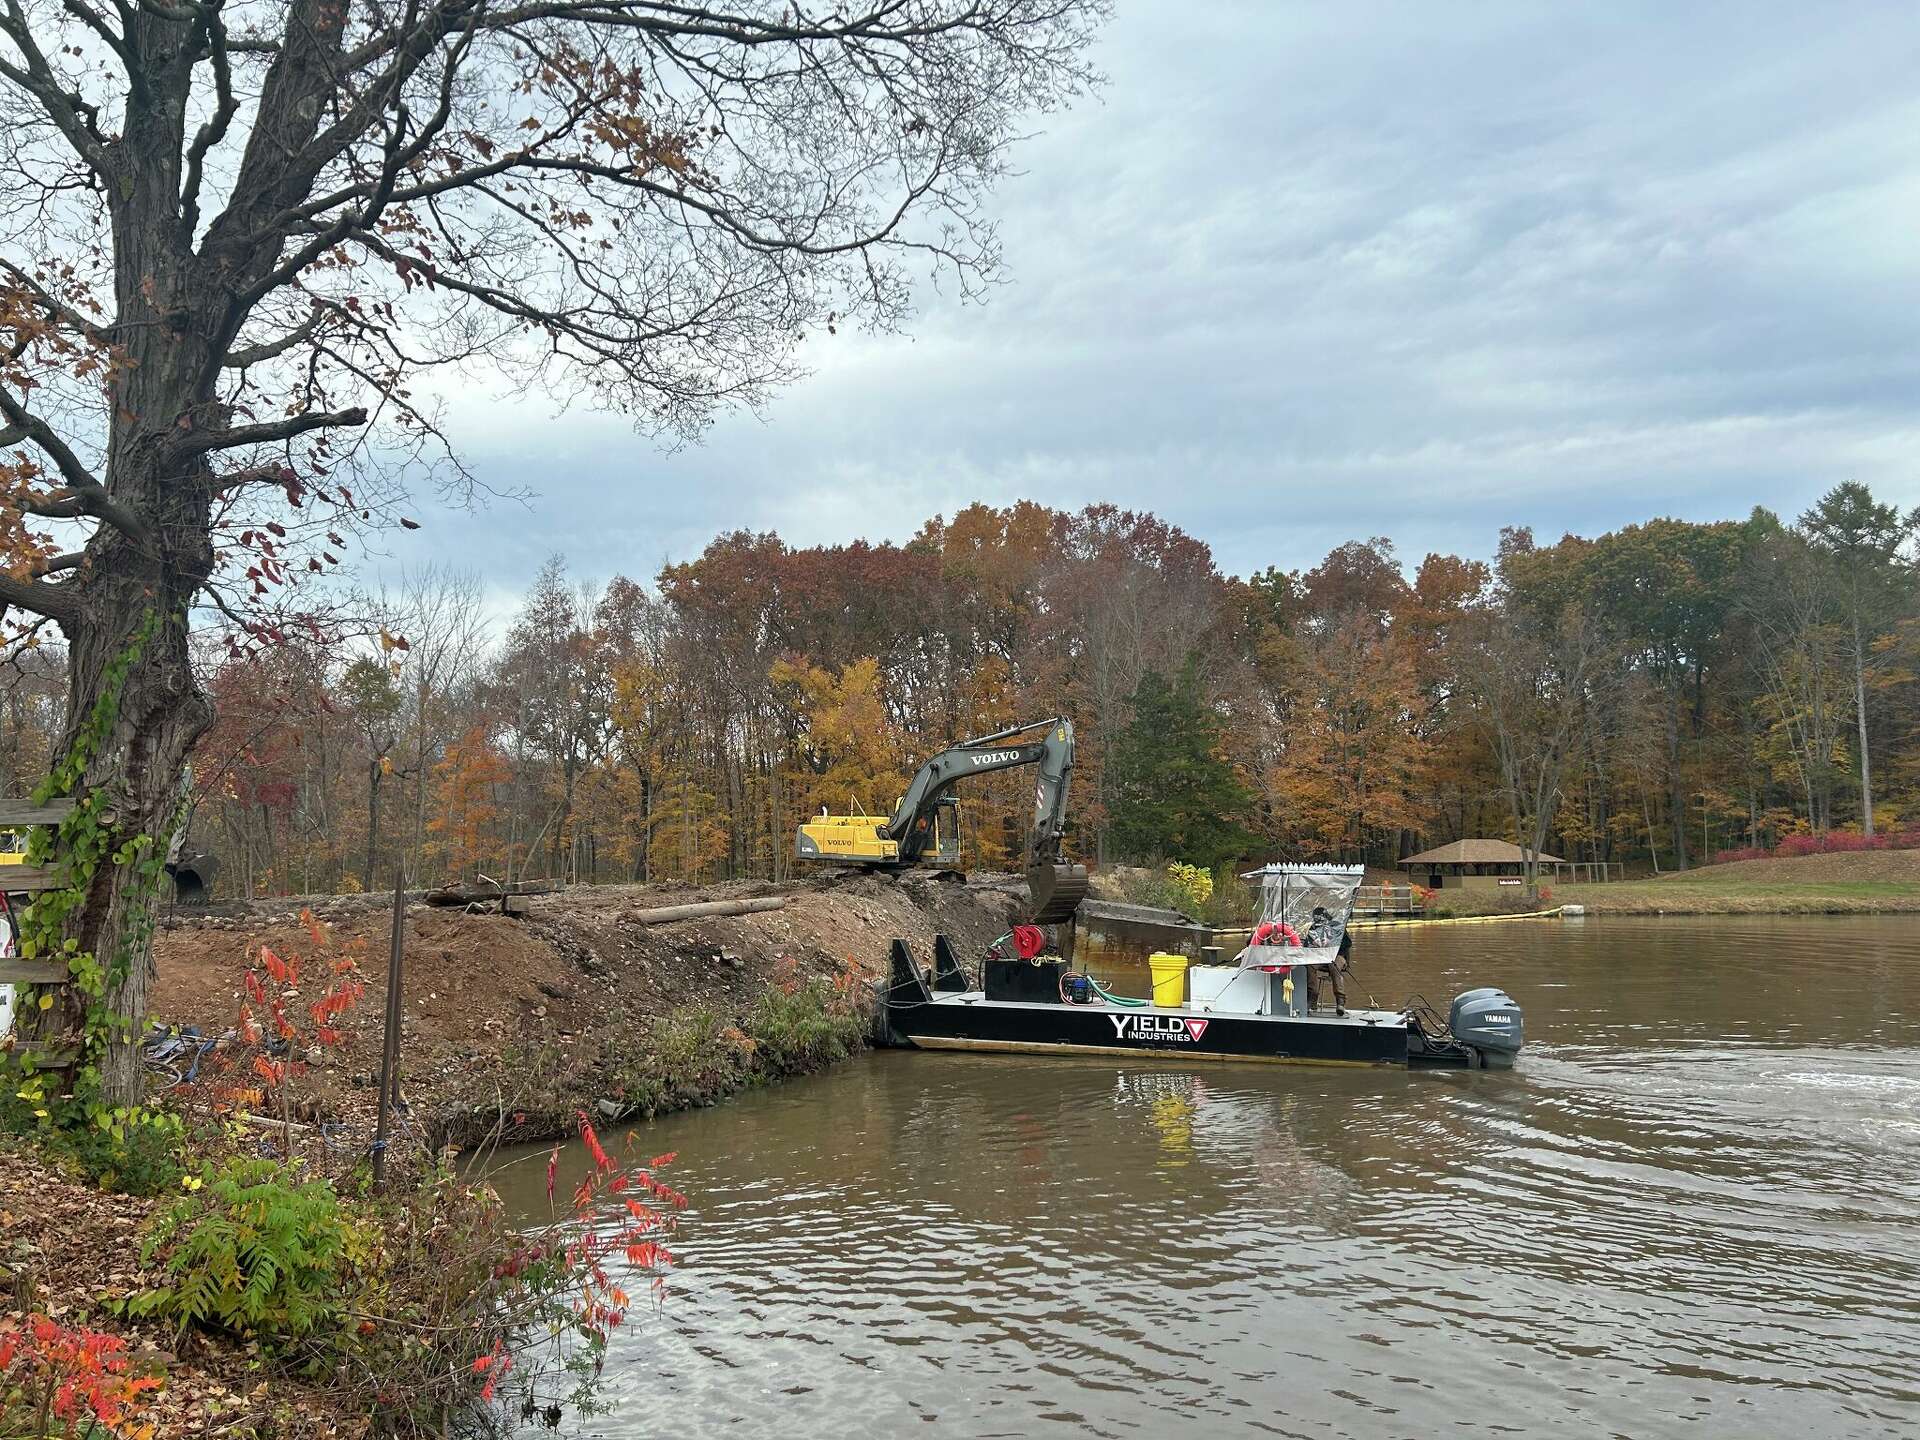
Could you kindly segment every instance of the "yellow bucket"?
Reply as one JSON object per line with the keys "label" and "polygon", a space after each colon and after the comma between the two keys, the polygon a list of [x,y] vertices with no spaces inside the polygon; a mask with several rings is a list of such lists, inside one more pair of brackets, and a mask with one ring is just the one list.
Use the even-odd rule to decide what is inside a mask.
{"label": "yellow bucket", "polygon": [[1166,953],[1153,953],[1149,958],[1153,987],[1153,1001],[1156,1006],[1174,1008],[1184,1006],[1186,997],[1186,974],[1190,961],[1186,955]]}

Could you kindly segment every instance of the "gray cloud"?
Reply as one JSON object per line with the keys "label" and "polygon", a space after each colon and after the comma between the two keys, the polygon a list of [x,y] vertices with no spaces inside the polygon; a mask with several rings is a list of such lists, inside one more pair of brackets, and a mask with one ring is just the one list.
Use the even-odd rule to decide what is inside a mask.
{"label": "gray cloud", "polygon": [[1858,477],[1902,500],[1920,500],[1914,320],[1920,289],[1920,105],[1909,80],[1920,52],[1920,22],[1906,6],[1614,5],[1599,7],[1132,3],[1113,24],[1100,57],[1112,80],[1103,100],[1047,122],[999,199],[1011,281],[980,307],[929,290],[912,337],[815,337],[812,377],[779,397],[764,418],[728,417],[702,446],[665,455],[616,420],[493,397],[454,405],[469,459],[488,480],[537,489],[534,507],[434,515],[394,555],[459,554],[508,585],[521,584],[547,552],[564,550],[583,574],[648,574],[728,528],[776,529],[794,543],[907,537],[929,513],[1025,497],[1066,508],[1101,499],[1155,510],[1211,543],[1227,570],[1308,565],[1344,538],[1387,533],[1410,560],[1433,548],[1487,555],[1502,524],[1594,531],[1661,513],[1717,518],[1762,502],[1792,513],[1836,480]]}

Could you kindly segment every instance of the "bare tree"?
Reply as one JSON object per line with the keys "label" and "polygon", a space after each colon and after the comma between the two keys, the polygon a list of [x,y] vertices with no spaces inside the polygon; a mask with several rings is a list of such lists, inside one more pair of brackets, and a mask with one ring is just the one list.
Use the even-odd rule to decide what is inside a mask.
{"label": "bare tree", "polygon": [[1570,606],[1552,619],[1510,606],[1477,614],[1465,635],[1472,661],[1463,669],[1468,697],[1491,742],[1520,846],[1528,894],[1538,894],[1539,857],[1552,824],[1567,763],[1582,733],[1581,722],[1587,688],[1602,655],[1599,633],[1584,612]]}
{"label": "bare tree", "polygon": [[459,704],[472,689],[488,642],[480,577],[473,571],[430,565],[402,580],[396,609],[409,644],[402,679],[411,739],[411,778],[414,788],[414,815],[408,850],[408,882],[417,884],[423,872],[429,771],[444,746],[459,734]]}
{"label": "bare tree", "polygon": [[[210,714],[190,665],[185,617],[202,594],[247,623],[246,601],[338,559],[349,527],[399,518],[391,474],[440,440],[439,416],[419,398],[425,373],[469,361],[630,414],[645,429],[690,436],[723,404],[752,404],[794,374],[801,337],[847,320],[890,326],[907,310],[910,265],[927,262],[969,293],[993,278],[1000,257],[982,207],[1026,112],[1063,102],[1090,79],[1082,56],[1104,0],[861,0],[837,7],[777,0],[715,5],[603,0],[3,0],[0,30],[0,609],[58,621],[72,653],[67,754],[111,694],[79,784],[102,797],[118,836],[165,834],[182,764]],[[125,1019],[144,1013],[151,903],[125,867],[104,866],[68,923],[72,938],[110,967],[109,1010]],[[140,1092],[133,1044],[108,1046],[103,1087],[117,1101]],[[65,1028],[78,1018],[62,1006],[34,1023]]]}
{"label": "bare tree", "polygon": [[553,556],[543,565],[504,644],[495,681],[517,750],[539,761],[548,774],[539,794],[545,815],[539,834],[530,842],[521,869],[530,868],[541,839],[546,842],[548,875],[556,879],[573,878],[569,861],[576,794],[581,779],[599,759],[607,742],[612,688],[605,657],[592,623],[600,601],[596,590],[570,585],[562,558]]}
{"label": "bare tree", "polygon": [[1759,683],[1759,704],[1769,732],[1785,743],[1797,778],[1810,830],[1823,833],[1831,826],[1835,785],[1843,773],[1840,762],[1845,711],[1842,689],[1850,656],[1834,616],[1833,593],[1817,552],[1798,531],[1777,527],[1757,538],[1746,560],[1737,601],[1739,613],[1748,623],[1750,643],[1746,658]]}

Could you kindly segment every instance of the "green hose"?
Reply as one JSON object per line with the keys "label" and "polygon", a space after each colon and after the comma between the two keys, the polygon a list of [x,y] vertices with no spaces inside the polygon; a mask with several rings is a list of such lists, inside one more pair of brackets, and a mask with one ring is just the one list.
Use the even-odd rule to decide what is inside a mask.
{"label": "green hose", "polygon": [[1090,984],[1108,1003],[1129,1008],[1148,1008],[1153,1004],[1149,1000],[1117,995],[1089,974],[1088,979]]}

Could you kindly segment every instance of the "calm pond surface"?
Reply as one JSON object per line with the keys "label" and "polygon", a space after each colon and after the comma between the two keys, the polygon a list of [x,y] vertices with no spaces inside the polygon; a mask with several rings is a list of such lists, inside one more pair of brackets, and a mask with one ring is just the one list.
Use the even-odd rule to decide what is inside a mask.
{"label": "calm pond surface", "polygon": [[[1529,1043],[1516,1072],[1430,1074],[882,1052],[825,1075],[640,1128],[642,1152],[678,1150],[673,1180],[691,1196],[664,1307],[637,1309],[606,1367],[614,1412],[586,1423],[596,1435],[1136,1435],[1431,1436],[1443,1433],[1843,1437],[1920,1435],[1920,926],[1912,919],[1740,919],[1483,924],[1358,937],[1354,991],[1388,1004],[1498,982],[1526,1007]],[[544,1165],[530,1161],[501,1175],[509,1203],[544,1217]]]}

